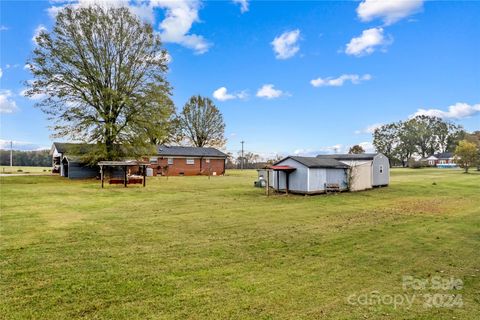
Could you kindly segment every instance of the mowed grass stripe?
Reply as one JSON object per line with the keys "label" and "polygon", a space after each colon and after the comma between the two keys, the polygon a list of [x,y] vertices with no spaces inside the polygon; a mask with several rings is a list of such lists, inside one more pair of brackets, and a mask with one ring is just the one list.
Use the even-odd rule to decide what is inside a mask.
{"label": "mowed grass stripe", "polygon": [[[280,195],[266,198],[261,190],[251,187],[256,172],[233,172],[224,177],[174,177],[149,179],[147,188],[110,186],[100,191],[98,181],[70,181],[55,177],[2,177],[1,229],[2,245],[1,273],[2,295],[0,310],[9,318],[139,318],[216,319],[220,318],[255,319],[330,318],[347,319],[380,318],[471,319],[480,311],[478,297],[479,285],[479,216],[480,200],[478,196],[480,174],[463,175],[459,170],[393,170],[391,187],[357,193],[309,197]],[[387,294],[402,293],[401,276],[410,274],[420,278],[435,275],[456,276],[467,284],[462,292],[466,302],[464,308],[451,310],[427,309],[416,303],[411,310],[379,305],[365,307],[349,305],[346,300],[349,294],[377,290]]]}

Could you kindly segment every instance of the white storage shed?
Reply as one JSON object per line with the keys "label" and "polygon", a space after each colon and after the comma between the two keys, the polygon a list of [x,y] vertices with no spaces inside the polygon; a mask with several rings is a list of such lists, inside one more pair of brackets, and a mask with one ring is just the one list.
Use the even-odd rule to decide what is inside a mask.
{"label": "white storage shed", "polygon": [[325,193],[327,185],[334,185],[338,186],[340,191],[347,190],[348,186],[347,181],[348,165],[340,162],[334,159],[327,159],[312,157],[290,156],[279,161],[270,167],[271,171],[270,186],[279,191],[306,194],[312,194]]}

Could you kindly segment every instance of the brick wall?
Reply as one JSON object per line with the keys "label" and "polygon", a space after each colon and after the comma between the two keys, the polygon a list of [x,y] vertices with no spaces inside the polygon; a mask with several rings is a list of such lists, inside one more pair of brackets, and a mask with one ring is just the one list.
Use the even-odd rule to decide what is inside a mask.
{"label": "brick wall", "polygon": [[151,163],[150,167],[154,169],[154,175],[167,175],[167,173],[163,167],[168,166],[168,174],[170,176],[183,175],[187,176],[198,175],[208,175],[210,171],[212,175],[216,171],[216,175],[220,175],[224,174],[225,168],[225,159],[206,159],[194,158],[194,164],[187,164],[187,158],[173,158],[173,164],[168,164],[168,158],[163,158],[159,157],[157,163]]}

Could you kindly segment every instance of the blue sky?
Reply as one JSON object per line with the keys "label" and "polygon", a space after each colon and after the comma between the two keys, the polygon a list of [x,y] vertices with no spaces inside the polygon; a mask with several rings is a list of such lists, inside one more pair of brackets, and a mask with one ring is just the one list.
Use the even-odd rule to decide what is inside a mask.
{"label": "blue sky", "polygon": [[[370,131],[378,124],[405,119],[416,113],[437,115],[460,124],[470,131],[480,129],[480,1],[464,2],[383,1],[373,0],[348,2],[344,1],[277,2],[269,1],[144,1],[139,2],[118,1],[82,0],[71,4],[80,6],[99,1],[104,5],[129,5],[140,18],[151,22],[164,41],[172,59],[167,77],[174,88],[173,99],[179,109],[193,93],[211,97],[222,112],[226,123],[227,150],[237,152],[243,139],[246,149],[266,156],[274,154],[313,154],[320,152],[342,151],[350,145],[361,143],[368,148],[372,139]],[[17,148],[32,149],[50,146],[51,142],[47,119],[34,105],[35,101],[22,96],[23,82],[32,78],[24,66],[35,45],[32,38],[38,28],[51,28],[56,10],[66,4],[61,1],[2,1],[0,22],[1,114],[0,144],[14,139]]]}

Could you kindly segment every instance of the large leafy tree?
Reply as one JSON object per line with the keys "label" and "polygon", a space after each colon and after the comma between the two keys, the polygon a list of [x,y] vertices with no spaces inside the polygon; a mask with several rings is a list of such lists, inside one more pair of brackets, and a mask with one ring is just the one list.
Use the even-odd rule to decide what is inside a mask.
{"label": "large leafy tree", "polygon": [[67,7],[58,13],[52,32],[42,32],[36,39],[37,45],[29,62],[34,78],[29,84],[27,95],[44,97],[38,105],[54,122],[54,137],[60,137],[83,142],[96,143],[97,147],[92,152],[97,159],[115,159],[124,156],[141,155],[148,151],[152,139],[160,140],[169,134],[165,128],[174,112],[174,107],[170,97],[171,88],[165,77],[167,69],[167,52],[162,48],[159,36],[154,33],[151,25],[143,23],[126,8],[108,8],[94,6],[85,8]]}
{"label": "large leafy tree", "polygon": [[211,99],[205,97],[197,96],[192,96],[183,108],[179,116],[179,121],[183,136],[187,139],[190,144],[197,147],[204,147],[208,146],[213,147],[223,147],[225,144],[224,132],[225,126],[221,112],[219,110],[214,104]]}
{"label": "large leafy tree", "polygon": [[468,141],[469,140],[461,140],[455,150],[455,159],[456,163],[460,165],[465,171],[465,173],[468,173],[469,167],[477,164],[478,158],[478,149],[476,144]]}
{"label": "large leafy tree", "polygon": [[389,124],[383,125],[378,128],[376,128],[373,134],[373,144],[376,150],[382,153],[389,158],[390,164],[391,166],[395,157],[395,148],[398,143],[398,125],[395,123],[391,123]]}

